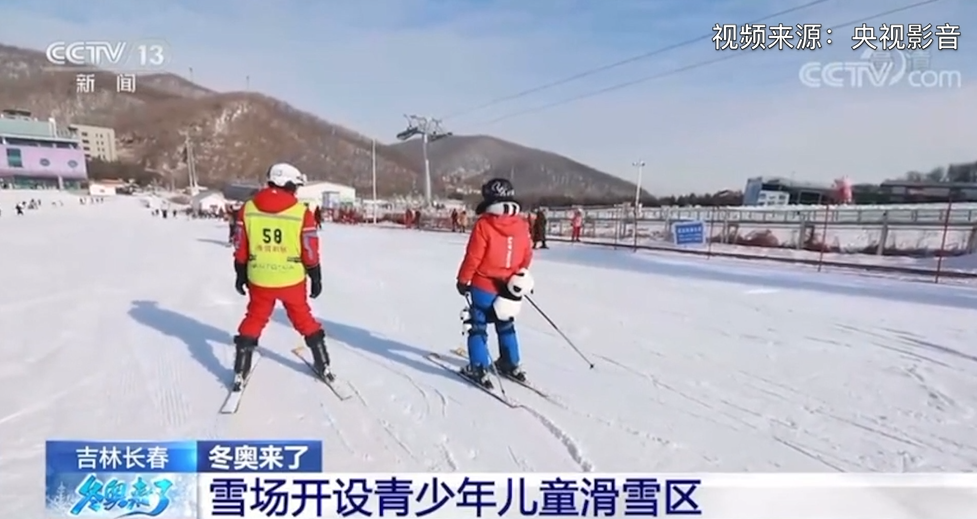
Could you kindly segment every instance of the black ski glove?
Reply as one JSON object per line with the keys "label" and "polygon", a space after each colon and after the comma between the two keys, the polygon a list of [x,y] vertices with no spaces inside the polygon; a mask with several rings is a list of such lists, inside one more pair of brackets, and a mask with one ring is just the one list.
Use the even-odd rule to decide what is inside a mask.
{"label": "black ski glove", "polygon": [[321,266],[317,266],[306,269],[310,280],[310,291],[309,298],[315,299],[321,295],[322,291]]}
{"label": "black ski glove", "polygon": [[236,275],[235,286],[236,291],[241,295],[246,295],[246,287],[248,282],[247,273],[247,264],[235,263],[234,266]]}
{"label": "black ski glove", "polygon": [[460,296],[466,296],[469,292],[469,286],[468,284],[457,281],[456,284],[456,289]]}

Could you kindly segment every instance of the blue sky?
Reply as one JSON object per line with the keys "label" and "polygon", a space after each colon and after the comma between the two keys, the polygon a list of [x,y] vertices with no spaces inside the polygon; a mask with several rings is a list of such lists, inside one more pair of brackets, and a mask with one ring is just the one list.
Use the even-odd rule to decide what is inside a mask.
{"label": "blue sky", "polygon": [[[903,84],[884,88],[813,89],[802,86],[797,74],[804,62],[858,61],[861,51],[851,51],[851,27],[836,30],[832,45],[817,51],[762,51],[513,118],[509,116],[617,84],[723,56],[707,40],[475,112],[472,107],[589,69],[710,33],[714,24],[742,24],[810,1],[806,0],[616,0],[612,2],[573,0],[375,0],[356,2],[278,0],[153,1],[91,0],[68,5],[62,0],[0,0],[1,42],[40,49],[57,40],[166,39],[172,52],[168,70],[186,76],[192,66],[195,81],[218,90],[244,90],[247,75],[252,89],[272,95],[323,118],[388,142],[404,127],[404,112],[435,116],[468,112],[445,120],[446,128],[460,134],[484,133],[557,152],[630,180],[636,175],[631,163],[640,157],[647,163],[644,186],[657,194],[742,187],[748,177],[758,175],[829,181],[845,174],[856,181],[880,181],[914,169],[927,170],[944,163],[977,160],[977,47],[968,32],[977,20],[977,2],[943,0],[905,12],[868,20],[869,25],[919,23],[961,25],[959,51],[931,52],[931,68],[962,71],[962,88],[914,89]],[[771,21],[787,24],[820,23],[825,27],[870,17],[913,0],[829,1]]]}

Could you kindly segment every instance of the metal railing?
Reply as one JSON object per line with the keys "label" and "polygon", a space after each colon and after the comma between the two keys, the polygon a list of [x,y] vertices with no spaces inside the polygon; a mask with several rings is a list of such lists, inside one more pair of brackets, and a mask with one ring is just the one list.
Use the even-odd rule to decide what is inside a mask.
{"label": "metal railing", "polygon": [[[747,223],[791,223],[805,221],[825,221],[826,215],[829,222],[859,224],[931,224],[942,225],[947,219],[947,203],[939,204],[835,206],[729,207],[701,207],[695,208],[681,207],[639,208],[638,221],[659,221],[694,220],[708,222],[715,220],[736,221]],[[634,207],[622,206],[583,209],[584,214],[592,220],[619,220],[623,218],[634,219]],[[977,223],[977,204],[953,204],[949,211],[949,223]],[[570,219],[575,208],[552,208],[547,211],[555,219]]]}

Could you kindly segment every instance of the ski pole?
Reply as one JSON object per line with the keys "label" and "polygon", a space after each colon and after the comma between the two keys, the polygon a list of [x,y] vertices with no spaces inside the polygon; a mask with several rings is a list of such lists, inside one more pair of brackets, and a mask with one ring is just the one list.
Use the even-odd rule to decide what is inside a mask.
{"label": "ski pole", "polygon": [[537,304],[537,303],[527,295],[525,297],[534,308],[554,329],[578,355],[583,360],[588,363],[590,369],[594,369],[595,365],[573,342],[555,323]]}

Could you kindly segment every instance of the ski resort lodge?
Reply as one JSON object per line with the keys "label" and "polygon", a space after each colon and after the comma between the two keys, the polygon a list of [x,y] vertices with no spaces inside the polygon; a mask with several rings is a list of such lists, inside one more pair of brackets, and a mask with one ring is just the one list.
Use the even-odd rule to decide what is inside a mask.
{"label": "ski resort lodge", "polygon": [[353,187],[327,182],[311,182],[299,188],[296,194],[297,198],[302,202],[306,203],[311,207],[321,207],[324,209],[330,209],[338,207],[343,204],[350,204],[356,202],[356,191]]}
{"label": "ski resort lodge", "polygon": [[78,189],[88,182],[85,152],[75,134],[69,128],[60,128],[54,120],[42,121],[32,117],[30,112],[15,110],[2,110],[0,114],[0,185],[7,187],[62,189]]}
{"label": "ski resort lodge", "polygon": [[[296,195],[299,200],[313,208],[318,207],[325,209],[335,208],[345,204],[350,204],[356,202],[356,191],[353,187],[321,181],[310,183],[299,188]],[[261,187],[256,185],[227,185],[222,192],[223,196],[230,201],[244,202],[252,197]]]}

